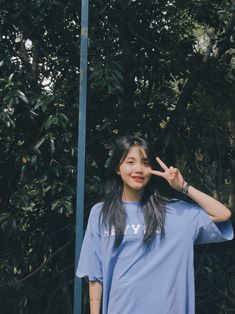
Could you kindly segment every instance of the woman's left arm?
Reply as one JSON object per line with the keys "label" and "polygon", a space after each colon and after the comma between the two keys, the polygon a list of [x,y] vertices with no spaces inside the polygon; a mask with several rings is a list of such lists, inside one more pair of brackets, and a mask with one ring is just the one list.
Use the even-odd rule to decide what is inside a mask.
{"label": "woman's left arm", "polygon": [[[212,197],[200,191],[192,186],[189,186],[187,196],[194,200],[197,204],[204,209],[214,222],[220,222],[229,220],[231,216],[231,211],[225,206],[223,204]],[[183,187],[187,186],[186,185],[186,182],[184,182]]]}
{"label": "woman's left arm", "polygon": [[[190,185],[189,185],[186,194],[193,200],[202,208],[204,209],[214,222],[220,222],[229,220],[231,216],[231,211],[225,206],[220,202],[205,193],[202,192]],[[172,187],[178,191],[184,191],[184,189],[187,185],[179,169],[172,167],[168,167],[162,162],[160,158],[157,157],[156,159],[160,166],[163,168],[164,172],[153,170],[151,170],[151,174],[163,177]]]}

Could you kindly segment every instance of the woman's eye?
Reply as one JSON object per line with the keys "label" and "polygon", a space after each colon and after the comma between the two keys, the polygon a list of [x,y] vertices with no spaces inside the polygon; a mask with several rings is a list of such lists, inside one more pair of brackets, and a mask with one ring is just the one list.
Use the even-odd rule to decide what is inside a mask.
{"label": "woman's eye", "polygon": [[127,164],[133,164],[133,161],[127,161]]}
{"label": "woman's eye", "polygon": [[150,166],[150,163],[147,161],[146,161],[142,163],[146,166]]}

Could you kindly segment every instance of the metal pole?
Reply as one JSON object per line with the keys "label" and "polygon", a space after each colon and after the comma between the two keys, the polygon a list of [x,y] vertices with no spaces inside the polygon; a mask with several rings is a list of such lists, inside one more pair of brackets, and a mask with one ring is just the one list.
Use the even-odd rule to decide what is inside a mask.
{"label": "metal pole", "polygon": [[[82,243],[83,235],[84,197],[84,188],[85,166],[85,153],[86,131],[86,113],[87,91],[87,67],[88,45],[88,16],[89,0],[82,0],[81,5],[81,19],[80,62],[80,77],[79,100],[79,115],[78,138],[78,150],[77,173],[77,194],[76,217],[76,228],[75,251],[75,273],[78,262]],[[82,284],[81,280],[75,276],[74,283],[74,314],[81,314],[82,296]]]}

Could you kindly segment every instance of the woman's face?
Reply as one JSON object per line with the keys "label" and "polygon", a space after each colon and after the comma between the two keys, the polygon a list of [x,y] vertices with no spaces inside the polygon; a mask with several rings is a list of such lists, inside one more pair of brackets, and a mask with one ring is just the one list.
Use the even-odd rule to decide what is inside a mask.
{"label": "woman's face", "polygon": [[121,177],[123,182],[124,192],[129,193],[136,193],[138,194],[143,191],[145,187],[149,181],[151,177],[151,167],[146,154],[145,150],[141,147],[136,145],[136,146],[131,147],[129,151],[125,157],[120,163],[119,168],[117,172]]}

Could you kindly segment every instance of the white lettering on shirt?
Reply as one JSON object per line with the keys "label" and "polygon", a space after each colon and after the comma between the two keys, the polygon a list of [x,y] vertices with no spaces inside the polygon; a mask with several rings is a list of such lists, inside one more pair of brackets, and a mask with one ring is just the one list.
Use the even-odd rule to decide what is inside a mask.
{"label": "white lettering on shirt", "polygon": [[140,228],[140,224],[132,224],[131,226],[134,232],[134,234],[137,234]]}
{"label": "white lettering on shirt", "polygon": [[111,236],[115,236],[116,234],[114,226],[112,226],[111,231]]}
{"label": "white lettering on shirt", "polygon": [[109,232],[108,228],[104,228],[104,236],[107,237],[109,236]]}
{"label": "white lettering on shirt", "polygon": [[127,234],[130,227],[128,224],[127,224],[125,228],[124,235],[126,235]]}
{"label": "white lettering on shirt", "polygon": [[[132,225],[126,224],[124,231],[124,235],[137,235],[141,232],[143,234],[145,234],[146,230],[146,228],[144,224],[130,224]],[[115,236],[116,234],[114,226],[112,226],[110,231],[110,233],[108,228],[106,228],[104,230],[104,236],[107,237],[111,236]],[[158,228],[156,231],[156,234],[161,234],[161,232]]]}

